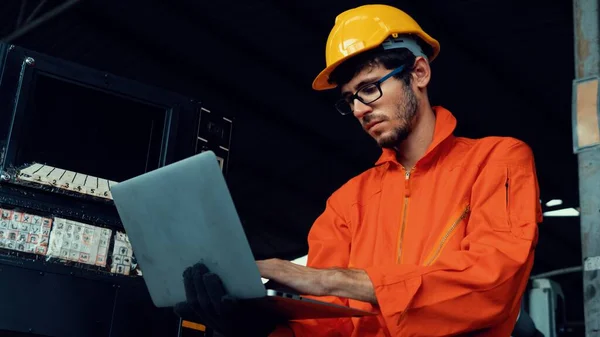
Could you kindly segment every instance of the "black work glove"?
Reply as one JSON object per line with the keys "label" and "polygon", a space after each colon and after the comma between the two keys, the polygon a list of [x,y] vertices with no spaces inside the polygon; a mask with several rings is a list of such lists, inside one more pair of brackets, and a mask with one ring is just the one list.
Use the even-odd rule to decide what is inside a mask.
{"label": "black work glove", "polygon": [[199,263],[184,270],[183,277],[186,295],[186,302],[178,303],[174,309],[176,314],[183,319],[201,323],[214,330],[228,337],[246,336],[267,337],[275,328],[276,324],[275,320],[268,312],[257,307],[256,303],[237,299],[227,293],[218,275],[211,273],[204,264]]}

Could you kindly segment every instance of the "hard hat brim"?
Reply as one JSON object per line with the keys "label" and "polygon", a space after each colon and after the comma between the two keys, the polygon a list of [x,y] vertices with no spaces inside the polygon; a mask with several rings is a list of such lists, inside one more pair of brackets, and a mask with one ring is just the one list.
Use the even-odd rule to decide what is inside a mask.
{"label": "hard hat brim", "polygon": [[[319,91],[324,90],[333,89],[337,87],[337,84],[333,84],[328,81],[330,75],[333,70],[337,65],[332,65],[321,72],[315,79],[312,84],[312,88],[315,90]],[[333,69],[329,69],[329,68],[333,68]]]}

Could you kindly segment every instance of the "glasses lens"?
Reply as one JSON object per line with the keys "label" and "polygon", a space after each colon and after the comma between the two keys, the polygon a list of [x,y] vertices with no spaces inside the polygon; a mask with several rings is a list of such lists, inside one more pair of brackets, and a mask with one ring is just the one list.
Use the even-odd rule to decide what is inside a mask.
{"label": "glasses lens", "polygon": [[375,83],[364,86],[360,89],[357,95],[358,95],[363,103],[367,104],[372,102],[380,98],[382,94],[381,90],[380,90],[378,85]]}
{"label": "glasses lens", "polygon": [[345,115],[349,114],[353,112],[353,108],[350,102],[349,103],[346,99],[342,99],[338,101],[335,106],[338,111],[339,112],[343,115]]}

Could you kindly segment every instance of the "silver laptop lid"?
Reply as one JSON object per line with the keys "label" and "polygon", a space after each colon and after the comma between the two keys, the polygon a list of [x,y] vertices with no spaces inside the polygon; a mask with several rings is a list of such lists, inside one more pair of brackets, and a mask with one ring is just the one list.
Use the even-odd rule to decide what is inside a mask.
{"label": "silver laptop lid", "polygon": [[116,207],[130,241],[152,299],[157,307],[171,306],[186,299],[181,275],[186,268],[202,260],[210,270],[221,276],[225,287],[231,294],[239,298],[256,298],[266,296],[266,291],[261,281],[259,272],[215,154],[207,151],[117,184],[111,190]]}

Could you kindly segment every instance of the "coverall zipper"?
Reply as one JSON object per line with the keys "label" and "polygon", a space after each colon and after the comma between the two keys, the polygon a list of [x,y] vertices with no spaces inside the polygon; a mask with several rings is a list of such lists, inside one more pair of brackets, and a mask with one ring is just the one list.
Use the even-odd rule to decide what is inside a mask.
{"label": "coverall zipper", "polygon": [[402,218],[398,242],[397,259],[397,263],[401,265],[402,257],[402,252],[404,235],[406,226],[408,205],[410,193],[409,186],[409,181],[412,169],[410,170],[406,170],[405,177],[405,187],[404,191],[403,207]]}

